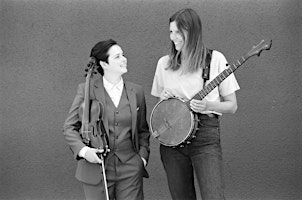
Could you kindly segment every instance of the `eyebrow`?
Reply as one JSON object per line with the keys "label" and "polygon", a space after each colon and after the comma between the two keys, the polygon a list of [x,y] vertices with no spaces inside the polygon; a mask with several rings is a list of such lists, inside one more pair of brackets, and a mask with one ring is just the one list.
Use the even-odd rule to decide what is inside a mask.
{"label": "eyebrow", "polygon": [[119,55],[123,55],[125,53],[122,52],[121,52],[111,55],[114,56],[114,57]]}

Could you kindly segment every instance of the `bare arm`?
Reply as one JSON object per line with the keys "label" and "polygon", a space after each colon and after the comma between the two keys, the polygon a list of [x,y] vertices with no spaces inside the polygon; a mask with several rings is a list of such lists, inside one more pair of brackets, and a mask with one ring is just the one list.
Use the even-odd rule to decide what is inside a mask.
{"label": "bare arm", "polygon": [[202,100],[194,100],[196,99],[191,100],[190,104],[191,108],[194,112],[211,111],[215,111],[221,113],[235,113],[237,109],[237,103],[236,94],[235,92],[223,97],[221,102],[218,102],[208,101],[204,99]]}

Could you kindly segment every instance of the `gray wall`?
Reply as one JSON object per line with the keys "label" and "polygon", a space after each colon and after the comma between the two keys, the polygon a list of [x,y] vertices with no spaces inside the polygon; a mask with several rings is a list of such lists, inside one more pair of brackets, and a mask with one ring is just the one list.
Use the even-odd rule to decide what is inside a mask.
{"label": "gray wall", "polygon": [[[273,40],[272,50],[262,52],[260,57],[253,57],[235,73],[241,88],[237,95],[239,108],[235,115],[224,115],[221,121],[227,199],[297,199],[302,196],[301,183],[301,127],[302,113],[301,92],[301,6],[298,0],[189,0],[183,1],[161,0],[99,0],[89,1],[71,0],[49,1],[35,0],[2,0],[0,4],[1,10],[1,138],[1,176],[0,199],[83,199],[81,184],[76,181],[74,175],[76,163],[63,138],[61,129],[79,83],[84,81],[84,67],[87,63],[90,50],[96,42],[110,38],[117,40],[124,50],[128,60],[129,71],[125,78],[142,85],[145,90],[149,115],[157,100],[150,95],[151,86],[157,60],[168,52],[169,41],[168,20],[169,16],[179,9],[186,7],[194,8],[200,15],[203,22],[205,43],[210,47],[223,52],[229,61],[233,62],[248,51],[262,39]],[[158,152],[159,143],[151,137],[151,156],[148,168],[151,178],[145,180],[145,195],[147,200],[170,199],[165,176]]]}

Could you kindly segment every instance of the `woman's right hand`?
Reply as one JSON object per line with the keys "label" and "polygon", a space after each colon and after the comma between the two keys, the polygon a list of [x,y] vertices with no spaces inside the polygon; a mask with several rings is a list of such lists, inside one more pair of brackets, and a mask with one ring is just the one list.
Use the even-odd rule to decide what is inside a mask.
{"label": "woman's right hand", "polygon": [[173,97],[175,97],[175,95],[171,92],[167,90],[163,90],[160,96],[160,100],[167,99]]}
{"label": "woman's right hand", "polygon": [[88,162],[93,163],[99,163],[99,164],[101,163],[101,159],[98,157],[97,153],[103,153],[104,150],[102,149],[88,148],[84,156],[84,157]]}

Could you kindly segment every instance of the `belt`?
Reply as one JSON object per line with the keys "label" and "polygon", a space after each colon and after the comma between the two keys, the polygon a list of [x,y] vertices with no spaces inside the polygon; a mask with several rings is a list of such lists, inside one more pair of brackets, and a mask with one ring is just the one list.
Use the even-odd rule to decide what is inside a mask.
{"label": "belt", "polygon": [[200,114],[199,112],[198,117],[199,118],[218,118],[218,115],[213,113],[204,114]]}

